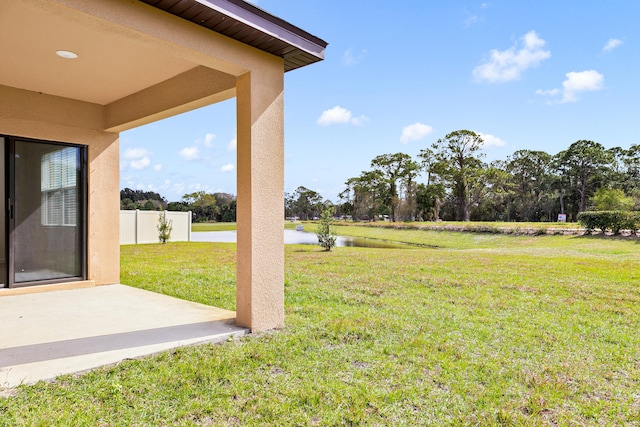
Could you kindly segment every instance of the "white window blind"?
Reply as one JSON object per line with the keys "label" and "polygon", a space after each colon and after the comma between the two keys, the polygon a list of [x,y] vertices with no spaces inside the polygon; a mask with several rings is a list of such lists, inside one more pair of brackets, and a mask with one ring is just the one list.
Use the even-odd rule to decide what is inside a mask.
{"label": "white window blind", "polygon": [[77,175],[78,165],[77,148],[70,147],[57,150],[43,155],[41,161],[41,183],[42,205],[42,225],[57,226],[62,225],[75,226],[77,221]]}

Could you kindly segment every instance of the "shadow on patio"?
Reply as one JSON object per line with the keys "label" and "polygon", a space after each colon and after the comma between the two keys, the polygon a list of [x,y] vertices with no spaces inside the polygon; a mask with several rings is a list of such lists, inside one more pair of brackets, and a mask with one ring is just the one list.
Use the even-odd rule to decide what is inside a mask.
{"label": "shadow on patio", "polygon": [[222,341],[232,336],[245,335],[248,329],[235,326],[235,312],[224,310],[122,285],[110,285],[90,288],[0,297],[0,388],[8,388],[53,378],[59,375],[78,372],[114,363],[127,358],[134,358],[182,346],[200,343]]}

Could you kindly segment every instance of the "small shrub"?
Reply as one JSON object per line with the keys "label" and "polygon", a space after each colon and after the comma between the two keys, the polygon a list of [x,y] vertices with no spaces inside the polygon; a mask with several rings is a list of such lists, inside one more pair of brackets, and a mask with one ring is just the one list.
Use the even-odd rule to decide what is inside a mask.
{"label": "small shrub", "polygon": [[628,216],[626,212],[615,211],[611,211],[609,214],[609,228],[613,233],[615,235],[619,234],[626,222]]}
{"label": "small shrub", "polygon": [[632,234],[636,235],[640,229],[640,211],[631,211],[633,212],[628,212],[628,216],[624,224],[624,229],[630,230]]}
{"label": "small shrub", "polygon": [[157,229],[159,234],[158,233],[159,240],[162,244],[166,244],[170,237],[172,230],[172,220],[167,220],[164,211],[159,216]]}
{"label": "small shrub", "polygon": [[596,222],[597,212],[582,212],[577,216],[578,221],[585,229],[585,234],[589,235],[593,233],[594,230],[598,228]]}
{"label": "small shrub", "polygon": [[637,235],[638,230],[640,230],[640,212],[629,212],[628,217],[624,220],[622,229],[630,230],[632,235]]}
{"label": "small shrub", "polygon": [[327,251],[330,251],[335,245],[337,237],[336,229],[334,224],[335,220],[333,216],[334,212],[334,207],[328,207],[322,211],[319,224],[316,232],[318,240],[318,244]]}

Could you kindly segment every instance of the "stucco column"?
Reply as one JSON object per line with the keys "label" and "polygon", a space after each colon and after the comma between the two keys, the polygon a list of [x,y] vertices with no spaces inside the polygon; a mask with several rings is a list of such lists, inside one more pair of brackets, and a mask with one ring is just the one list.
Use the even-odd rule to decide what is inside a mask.
{"label": "stucco column", "polygon": [[283,67],[280,61],[275,62],[259,72],[250,72],[238,77],[236,89],[237,101],[237,259],[236,321],[238,325],[249,327],[254,331],[276,328],[284,324],[284,240],[283,223],[284,213],[283,192],[284,178]]}

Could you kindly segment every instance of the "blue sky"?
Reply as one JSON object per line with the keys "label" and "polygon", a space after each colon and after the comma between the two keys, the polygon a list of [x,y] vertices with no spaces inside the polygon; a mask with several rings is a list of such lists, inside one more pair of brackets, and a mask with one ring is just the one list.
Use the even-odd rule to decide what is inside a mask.
{"label": "blue sky", "polygon": [[[450,131],[469,129],[484,135],[486,160],[503,159],[518,149],[535,149],[554,154],[580,139],[590,139],[608,147],[638,144],[640,44],[640,2],[633,0],[528,1],[510,0],[478,1],[431,0],[370,1],[352,0],[259,0],[254,4],[329,42],[324,61],[285,74],[285,192],[291,192],[301,185],[316,191],[335,203],[346,179],[359,175],[376,155],[401,152],[414,156]],[[170,201],[177,201],[186,193],[197,191],[236,193],[235,100],[228,101],[121,133],[121,187],[157,191]]]}

